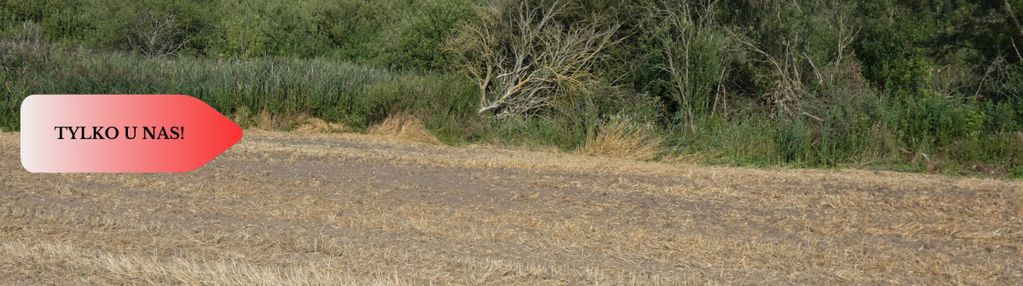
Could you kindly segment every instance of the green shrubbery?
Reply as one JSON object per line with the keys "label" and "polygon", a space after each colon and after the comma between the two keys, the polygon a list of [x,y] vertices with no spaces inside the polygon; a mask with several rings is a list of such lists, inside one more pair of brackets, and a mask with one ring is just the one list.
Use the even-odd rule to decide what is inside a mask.
{"label": "green shrubbery", "polygon": [[330,0],[218,0],[210,1],[188,0],[172,1],[152,0],[130,1],[104,0],[91,1],[77,0],[55,0],[33,1],[5,0],[0,3],[0,35],[11,35],[18,32],[23,22],[40,24],[47,39],[54,42],[65,42],[96,49],[114,49],[152,55],[180,54],[208,58],[244,58],[273,56],[302,58],[331,56],[362,63],[376,64],[397,69],[439,69],[446,65],[442,45],[458,23],[472,14],[470,0],[435,0],[423,1],[389,0],[384,1]]}
{"label": "green shrubbery", "polygon": [[[665,155],[714,163],[812,167],[854,166],[951,172],[983,172],[1023,176],[1023,1],[915,1],[873,0],[839,3],[832,1],[704,1],[614,0],[578,1],[525,0],[541,20],[556,2],[564,4],[530,45],[514,48],[517,24],[480,21],[512,21],[502,9],[513,9],[519,2],[475,0],[383,1],[327,0],[194,0],[168,1],[0,0],[0,115],[0,129],[16,129],[20,99],[35,93],[186,93],[200,98],[225,113],[305,114],[362,129],[396,112],[414,113],[447,143],[500,142],[511,144],[555,145],[566,150],[578,149],[609,121],[655,127],[650,131],[664,138]],[[479,81],[465,75],[466,47],[492,47],[491,66],[514,67],[515,50],[547,51],[551,55],[572,55],[557,48],[610,30],[612,43],[575,68],[557,70],[558,57],[526,56],[521,70],[538,71],[537,93],[557,92],[557,98],[518,116],[500,117],[481,109]],[[479,27],[490,27],[494,41],[479,45]]]}

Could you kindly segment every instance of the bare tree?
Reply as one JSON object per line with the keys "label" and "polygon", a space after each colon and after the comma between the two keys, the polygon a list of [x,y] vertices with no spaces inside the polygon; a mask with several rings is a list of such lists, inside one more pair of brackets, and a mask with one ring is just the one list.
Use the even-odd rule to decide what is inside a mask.
{"label": "bare tree", "polygon": [[475,80],[481,94],[477,113],[494,113],[501,117],[524,115],[549,106],[556,98],[567,95],[597,83],[598,79],[591,73],[594,63],[608,46],[616,42],[615,37],[618,25],[604,25],[598,20],[567,26],[554,20],[566,8],[566,2],[556,2],[548,7],[532,7],[529,0],[507,6],[487,7],[476,9],[481,19],[479,23],[467,27],[453,41],[452,45],[459,56],[460,68]]}
{"label": "bare tree", "polygon": [[167,56],[175,53],[188,44],[188,40],[184,37],[184,33],[175,26],[176,15],[172,14],[164,16],[159,15],[149,12],[141,12],[135,17],[132,29],[127,32],[125,36],[128,44],[130,48],[144,55],[159,56]]}
{"label": "bare tree", "polygon": [[799,56],[798,49],[793,40],[783,40],[784,50],[778,55],[774,55],[759,48],[756,43],[741,36],[734,36],[737,39],[750,50],[761,56],[758,61],[765,62],[774,69],[774,73],[767,75],[775,85],[768,95],[772,103],[778,108],[785,112],[793,112],[789,107],[791,103],[796,102],[803,92],[804,88],[803,84],[801,80],[802,76],[801,64],[803,59]]}

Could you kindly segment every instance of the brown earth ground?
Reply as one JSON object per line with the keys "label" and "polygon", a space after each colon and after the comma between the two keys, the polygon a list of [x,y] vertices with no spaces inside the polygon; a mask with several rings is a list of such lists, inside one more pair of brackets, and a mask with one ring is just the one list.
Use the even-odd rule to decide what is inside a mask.
{"label": "brown earth ground", "polygon": [[397,142],[364,135],[300,135],[249,131],[241,143],[199,171],[185,174],[113,175],[79,174],[28,174],[19,164],[17,133],[0,134],[0,284],[354,284],[358,285],[429,284],[835,284],[1023,284],[1023,182],[864,171],[766,170],[639,162],[556,153],[530,152],[475,146],[457,148]]}

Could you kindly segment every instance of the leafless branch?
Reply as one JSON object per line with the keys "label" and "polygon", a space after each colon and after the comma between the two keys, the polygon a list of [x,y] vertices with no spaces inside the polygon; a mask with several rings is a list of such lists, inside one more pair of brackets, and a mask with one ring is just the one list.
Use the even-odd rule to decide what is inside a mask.
{"label": "leafless branch", "polygon": [[1020,61],[1023,62],[1023,54],[1020,53],[1020,51],[1015,42],[1015,40],[1010,38],[1014,51]]}
{"label": "leafless branch", "polygon": [[476,81],[481,95],[478,110],[480,114],[491,112],[503,117],[527,114],[536,110],[550,106],[554,99],[588,87],[598,81],[591,72],[593,65],[605,49],[616,42],[615,35],[619,26],[615,24],[606,27],[596,21],[565,27],[553,19],[566,8],[567,2],[556,2],[548,7],[531,7],[528,1],[521,1],[518,5],[501,8],[482,9],[483,24],[467,27],[462,37],[458,37],[454,42],[460,61],[460,68]]}
{"label": "leafless branch", "polygon": [[159,56],[165,56],[174,54],[188,44],[189,41],[185,38],[183,33],[175,26],[176,15],[159,16],[149,12],[142,12],[136,16],[133,25],[133,29],[129,31],[125,36],[129,46],[134,50],[144,55]]}

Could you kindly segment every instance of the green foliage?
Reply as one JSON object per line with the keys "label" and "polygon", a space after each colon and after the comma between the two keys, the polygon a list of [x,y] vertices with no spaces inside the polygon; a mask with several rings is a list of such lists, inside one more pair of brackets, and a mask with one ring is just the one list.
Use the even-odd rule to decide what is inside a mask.
{"label": "green foliage", "polygon": [[907,98],[892,104],[889,111],[895,114],[892,118],[890,123],[898,127],[899,133],[903,140],[912,146],[942,146],[952,143],[958,139],[972,139],[977,137],[983,129],[984,115],[976,104],[963,104],[952,101],[938,95],[930,95],[917,98]]}
{"label": "green foliage", "polygon": [[[471,0],[436,0],[424,1],[390,0],[381,1],[333,0],[176,0],[172,1],[152,0],[129,1],[103,0],[90,1],[70,0],[23,1],[5,0],[0,3],[1,35],[10,35],[23,22],[39,23],[46,38],[86,45],[94,49],[113,51],[126,51],[160,55],[174,53],[217,58],[244,58],[274,56],[307,58],[328,56],[395,69],[444,69],[447,62],[442,45],[461,21],[471,14]],[[154,38],[158,44],[181,48],[154,53],[138,43]]]}
{"label": "green foliage", "polygon": [[782,164],[778,151],[776,141],[778,129],[775,122],[753,117],[735,117],[731,118],[713,117],[703,117],[695,123],[697,127],[693,130],[683,130],[679,128],[670,129],[668,136],[673,146],[671,153],[677,154],[681,157],[693,158],[703,162],[736,165],[758,165],[762,166]]}
{"label": "green foliage", "polygon": [[783,162],[790,162],[805,161],[807,155],[811,147],[812,141],[810,132],[806,124],[801,120],[794,120],[786,122],[782,122],[779,126],[777,141],[779,153]]}
{"label": "green foliage", "polygon": [[[897,93],[915,92],[921,86],[933,67],[926,47],[937,32],[931,15],[899,4],[889,0],[872,0],[863,2],[860,6],[861,13],[866,17],[862,18],[863,35],[857,44],[857,56],[864,64],[864,76],[879,87]],[[907,18],[919,19],[916,21],[906,21]]]}
{"label": "green foliage", "polygon": [[445,69],[449,59],[448,55],[444,51],[444,42],[463,19],[467,19],[472,13],[471,7],[463,0],[431,0],[427,1],[412,1],[411,6],[390,7],[404,13],[392,20],[393,26],[381,31],[379,37],[374,41],[367,48],[375,53],[375,63],[395,69],[400,69],[408,67],[421,67],[430,69],[441,70]]}
{"label": "green foliage", "polygon": [[[437,136],[449,143],[497,142],[576,149],[609,119],[622,118],[653,127],[672,146],[667,155],[711,163],[769,166],[826,167],[871,167],[915,171],[931,169],[954,173],[992,173],[1023,177],[1023,1],[879,0],[840,2],[819,0],[711,1],[613,0],[571,1],[554,20],[560,28],[595,22],[619,24],[614,44],[600,54],[592,73],[598,80],[555,101],[550,112],[527,118],[500,119],[477,115],[479,91],[472,81],[455,75],[449,40],[466,21],[480,21],[473,16],[474,4],[489,7],[496,2],[472,0],[294,0],[128,0],[0,0],[0,130],[17,130],[20,100],[35,93],[182,93],[196,96],[225,113],[305,114],[363,129],[397,111],[417,114]],[[549,4],[554,0],[527,0]]]}
{"label": "green foliage", "polygon": [[17,30],[22,23],[29,22],[38,24],[46,35],[52,38],[73,38],[81,40],[87,26],[87,19],[80,13],[75,11],[84,7],[84,1],[68,0],[43,0],[37,1],[3,0],[0,3],[0,30],[3,34],[8,35]]}

